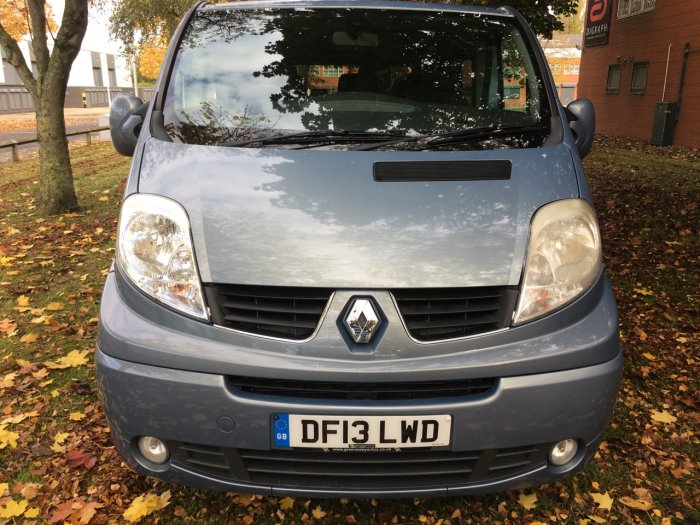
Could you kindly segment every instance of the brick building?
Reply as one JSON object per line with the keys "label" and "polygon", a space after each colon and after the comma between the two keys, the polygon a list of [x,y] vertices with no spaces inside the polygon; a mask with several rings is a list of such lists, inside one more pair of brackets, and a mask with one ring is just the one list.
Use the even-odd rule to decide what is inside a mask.
{"label": "brick building", "polygon": [[555,81],[561,102],[565,106],[578,97],[577,88],[579,80],[582,43],[582,34],[575,34],[555,33],[552,39],[548,40],[541,39],[540,43],[544,52]]}
{"label": "brick building", "polygon": [[[700,27],[700,0],[588,0],[578,92],[579,96],[591,99],[595,105],[598,131],[613,135],[637,138],[658,143],[662,129],[665,143],[700,148]],[[664,101],[672,104],[660,107],[658,103]]]}

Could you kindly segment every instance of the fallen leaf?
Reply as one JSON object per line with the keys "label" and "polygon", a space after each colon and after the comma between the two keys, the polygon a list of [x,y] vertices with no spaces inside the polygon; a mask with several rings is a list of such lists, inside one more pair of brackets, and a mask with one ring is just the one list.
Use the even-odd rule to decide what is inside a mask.
{"label": "fallen leaf", "polygon": [[648,360],[651,361],[656,361],[657,358],[653,355],[649,353],[643,353],[642,356]]}
{"label": "fallen leaf", "polygon": [[95,457],[81,452],[76,450],[70,450],[66,455],[66,459],[68,466],[72,468],[76,468],[80,466],[85,466],[88,471],[95,465],[97,461]]}
{"label": "fallen leaf", "polygon": [[60,432],[55,435],[53,445],[50,447],[54,452],[61,453],[66,451],[66,447],[63,445],[66,439],[69,435],[69,433],[60,433]]}
{"label": "fallen leaf", "polygon": [[129,522],[136,522],[158,510],[165,508],[170,503],[171,491],[167,491],[159,496],[151,493],[138,496],[131,504],[123,514],[123,517]]}
{"label": "fallen leaf", "polygon": [[589,515],[588,518],[596,523],[603,524],[607,522],[607,520],[603,518],[593,515]]}
{"label": "fallen leaf", "polygon": [[0,333],[5,335],[6,337],[10,337],[16,335],[17,331],[17,326],[15,322],[8,318],[0,320]]}
{"label": "fallen leaf", "polygon": [[0,451],[8,446],[11,448],[16,448],[19,434],[5,429],[5,425],[0,425]]}
{"label": "fallen leaf", "polygon": [[86,416],[85,414],[78,412],[73,412],[69,414],[69,420],[72,421],[79,421],[85,418]]}
{"label": "fallen leaf", "polygon": [[92,519],[96,513],[97,509],[103,508],[105,505],[95,502],[89,502],[84,505],[78,512],[79,524],[85,525],[89,523]]}
{"label": "fallen leaf", "polygon": [[673,423],[677,421],[677,417],[674,416],[666,411],[660,412],[653,409],[651,411],[651,419],[657,422],[664,423]]}
{"label": "fallen leaf", "polygon": [[40,415],[38,411],[31,411],[33,412],[23,413],[14,416],[8,417],[1,421],[0,420],[0,425],[12,424],[16,424],[20,423],[26,419],[33,417],[37,417]]}
{"label": "fallen leaf", "polygon": [[91,350],[86,350],[81,352],[73,349],[68,355],[60,358],[57,362],[50,361],[43,363],[48,369],[62,369],[86,365],[88,361],[86,357]]}
{"label": "fallen leaf", "polygon": [[51,302],[53,303],[49,303],[46,307],[46,310],[51,311],[57,311],[64,310],[65,307],[63,303],[57,302]]}
{"label": "fallen leaf", "polygon": [[69,501],[58,505],[51,515],[50,519],[51,523],[56,523],[64,521],[67,518],[74,512],[74,508],[75,501]]}
{"label": "fallen leaf", "polygon": [[19,503],[11,499],[7,501],[6,506],[0,506],[0,518],[11,518],[20,516],[24,513],[27,508],[28,504],[28,500],[23,500],[19,502]]}
{"label": "fallen leaf", "polygon": [[289,497],[285,497],[279,501],[279,508],[284,511],[292,509],[295,501],[294,498]]}
{"label": "fallen leaf", "polygon": [[597,503],[600,509],[607,510],[611,510],[612,504],[614,499],[610,497],[608,492],[604,493],[605,494],[599,493],[589,493],[595,503]]}
{"label": "fallen leaf", "polygon": [[524,493],[519,494],[518,503],[528,511],[532,509],[536,506],[537,498],[537,494],[533,493],[529,495],[525,495]]}
{"label": "fallen leaf", "polygon": [[653,292],[648,290],[644,288],[636,288],[635,287],[634,292],[644,296],[652,296],[653,294]]}
{"label": "fallen leaf", "polygon": [[36,342],[38,338],[38,334],[31,333],[27,333],[29,334],[26,334],[20,338],[20,342],[29,344],[32,343]]}
{"label": "fallen leaf", "polygon": [[9,489],[9,484],[7,483],[0,483],[0,497],[3,497],[5,494]]}
{"label": "fallen leaf", "polygon": [[321,506],[319,504],[312,512],[313,517],[316,519],[323,519],[327,514],[326,512],[322,510]]}
{"label": "fallen leaf", "polygon": [[36,518],[38,517],[40,513],[40,509],[37,507],[27,509],[24,513],[24,517],[29,519]]}
{"label": "fallen leaf", "polygon": [[8,373],[1,379],[0,380],[0,389],[2,389],[9,388],[13,386],[13,382],[17,375],[17,373]]}
{"label": "fallen leaf", "polygon": [[646,511],[650,510],[653,506],[653,504],[649,502],[643,501],[626,496],[618,498],[618,501],[627,507],[639,510]]}

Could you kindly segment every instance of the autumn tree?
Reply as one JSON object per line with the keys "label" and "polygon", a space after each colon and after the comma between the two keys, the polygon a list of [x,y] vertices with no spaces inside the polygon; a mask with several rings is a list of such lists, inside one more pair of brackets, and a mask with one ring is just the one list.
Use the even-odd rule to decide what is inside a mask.
{"label": "autumn tree", "polygon": [[[63,111],[68,80],[72,65],[79,52],[88,22],[88,0],[65,0],[63,16],[57,31],[53,31],[45,0],[2,0],[0,14],[0,44],[5,50],[7,60],[15,69],[19,77],[30,93],[35,106],[40,165],[39,192],[40,207],[45,214],[53,214],[78,209],[78,204],[75,193]],[[36,74],[32,71],[20,49],[18,42],[25,35],[29,35],[36,62]]]}
{"label": "autumn tree", "polygon": [[143,44],[139,47],[138,58],[139,73],[143,77],[147,79],[153,80],[157,78],[159,73],[160,67],[167,47],[159,42],[148,42]]}

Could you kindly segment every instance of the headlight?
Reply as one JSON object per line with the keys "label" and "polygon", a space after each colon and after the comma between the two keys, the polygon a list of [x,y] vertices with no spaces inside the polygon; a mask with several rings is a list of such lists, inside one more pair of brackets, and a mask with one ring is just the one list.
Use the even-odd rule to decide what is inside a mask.
{"label": "headlight", "polygon": [[542,316],[572,301],[590,287],[600,272],[602,261],[600,234],[594,210],[589,203],[581,199],[570,199],[553,202],[539,209],[533,217],[521,293],[514,319],[516,325]]}
{"label": "headlight", "polygon": [[184,209],[174,201],[163,197],[146,194],[133,194],[125,200],[122,207],[118,231],[117,254],[117,263],[129,279],[144,292],[166,305],[190,315],[203,319],[208,319],[203,299],[201,286],[191,240],[189,220]]}

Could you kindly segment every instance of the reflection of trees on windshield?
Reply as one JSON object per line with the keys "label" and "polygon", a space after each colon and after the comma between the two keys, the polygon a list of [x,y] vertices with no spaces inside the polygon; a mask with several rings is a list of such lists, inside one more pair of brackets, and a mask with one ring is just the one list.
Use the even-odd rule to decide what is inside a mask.
{"label": "reflection of trees on windshield", "polygon": [[166,131],[179,140],[184,143],[212,145],[228,142],[247,140],[268,133],[274,129],[273,123],[263,115],[252,115],[246,106],[240,115],[233,115],[220,106],[215,107],[211,102],[203,101],[197,111],[183,111],[184,122],[179,125],[171,123],[166,124]]}
{"label": "reflection of trees on windshield", "polygon": [[[212,7],[197,14],[184,37],[180,53],[211,53],[215,43],[217,52],[226,52],[222,43],[232,46],[264,37],[259,47],[261,59],[242,65],[230,60],[231,78],[225,78],[226,71],[207,81],[231,89],[239,87],[255,94],[256,112],[286,116],[283,120],[313,131],[327,130],[436,133],[480,126],[533,124],[540,120],[540,115],[530,114],[524,79],[538,79],[534,93],[543,92],[539,76],[526,73],[520,52],[512,41],[513,28],[505,19],[467,14],[345,9],[311,9],[225,10]],[[197,142],[205,137],[210,144],[219,140],[217,133],[232,140],[249,137],[238,127],[211,133],[181,129],[183,123],[217,126],[227,122],[221,115],[240,113],[241,100],[234,95],[216,101],[222,107],[203,107],[197,124],[187,111],[166,110],[166,128],[180,140]],[[335,82],[328,82],[323,64],[335,64]],[[523,99],[518,111],[509,111],[518,97]],[[172,82],[167,100],[174,97]],[[264,126],[250,132],[266,132]],[[515,87],[523,87],[521,96]]]}

